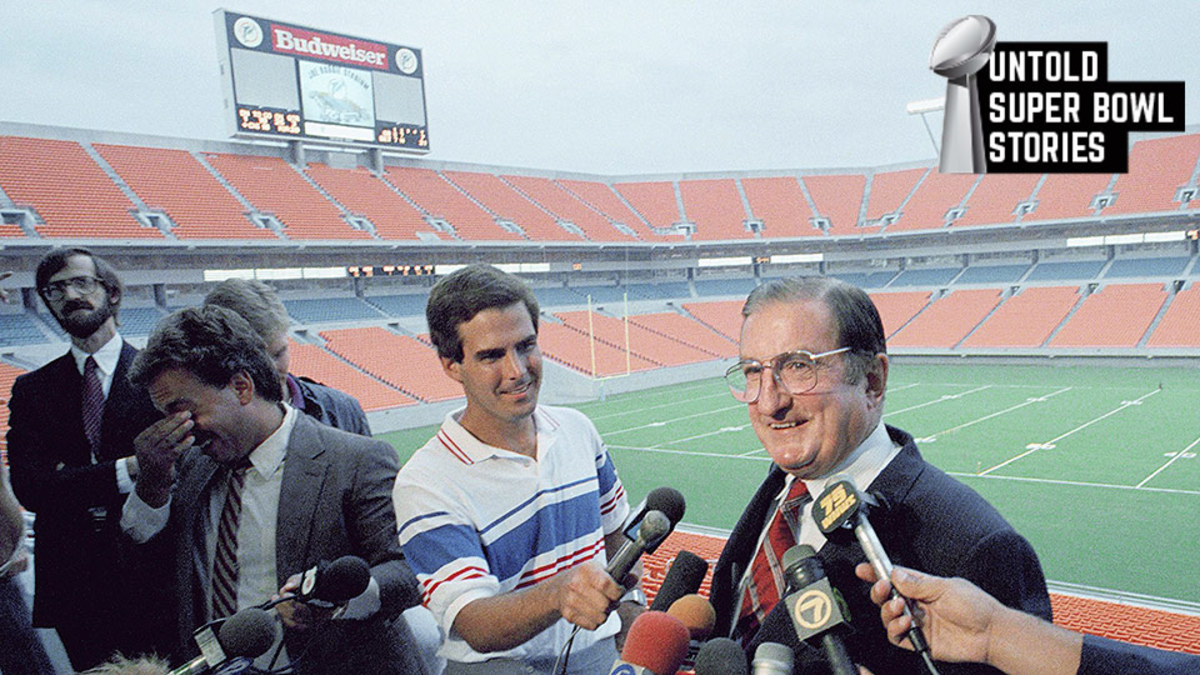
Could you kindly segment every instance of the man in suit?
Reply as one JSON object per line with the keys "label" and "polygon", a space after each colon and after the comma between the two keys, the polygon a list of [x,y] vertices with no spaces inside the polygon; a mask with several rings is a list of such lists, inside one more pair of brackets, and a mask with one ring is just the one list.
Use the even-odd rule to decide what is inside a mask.
{"label": "man in suit", "polygon": [[[763,640],[790,644],[802,664],[823,659],[818,651],[800,643],[781,598],[785,590],[780,560],[783,551],[799,542],[815,548],[832,583],[846,598],[857,636],[847,642],[851,657],[877,674],[923,672],[919,658],[890,644],[871,603],[868,586],[855,577],[854,566],[866,558],[858,544],[827,542],[812,517],[812,499],[820,495],[836,475],[848,475],[857,485],[882,496],[890,508],[873,510],[870,519],[892,561],[912,568],[971,579],[1006,604],[1049,619],[1050,604],[1041,567],[1030,545],[982,497],[923,460],[909,434],[881,423],[889,366],[882,323],[875,307],[865,292],[833,278],[774,279],[752,292],[744,306],[739,361],[725,376],[735,398],[746,403],[753,428],[773,462],[766,478],[739,520],[713,572],[712,601],[717,613],[716,634],[733,636],[753,651]],[[982,666],[947,666],[940,672],[948,673]]]}
{"label": "man in suit", "polygon": [[[301,673],[398,673],[421,672],[405,640],[406,630],[392,624],[401,611],[420,602],[415,579],[402,557],[390,495],[399,460],[391,446],[324,425],[282,402],[281,386],[260,336],[238,315],[222,307],[207,306],[178,311],[161,321],[131,369],[130,380],[147,387],[154,405],[165,416],[136,439],[142,475],[126,503],[121,524],[135,541],[151,543],[164,537],[173,542],[178,654],[190,654],[191,631],[203,623],[296,591],[302,571],[350,554],[370,564],[370,582],[366,590],[336,611],[289,601],[279,605],[287,656]],[[272,660],[268,651],[259,666]]]}
{"label": "man in suit", "polygon": [[358,401],[353,396],[306,378],[299,378],[289,373],[290,359],[288,336],[289,317],[286,308],[273,289],[261,281],[232,278],[218,283],[205,297],[204,304],[221,306],[240,314],[263,339],[281,382],[285,400],[299,410],[331,426],[364,436],[371,435],[366,415]]}
{"label": "man in suit", "polygon": [[74,668],[82,670],[102,662],[116,649],[132,654],[152,648],[151,619],[145,611],[144,590],[125,586],[131,577],[118,549],[120,508],[139,471],[132,439],[159,418],[144,390],[128,384],[126,373],[138,352],[117,333],[117,318],[124,287],[112,266],[84,248],[52,250],[40,261],[35,274],[37,290],[50,313],[71,338],[70,352],[33,372],[20,376],[13,384],[7,440],[13,488],[23,506],[36,514],[34,625],[56,628]]}

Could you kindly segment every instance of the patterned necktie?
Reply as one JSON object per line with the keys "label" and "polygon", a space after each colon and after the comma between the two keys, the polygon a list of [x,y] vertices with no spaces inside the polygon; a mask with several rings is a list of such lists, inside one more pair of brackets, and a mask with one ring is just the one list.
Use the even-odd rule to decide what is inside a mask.
{"label": "patterned necktie", "polygon": [[240,466],[228,471],[227,492],[218,527],[216,546],[214,556],[212,587],[211,619],[227,617],[235,613],[237,608],[238,568],[237,552],[238,544],[237,540],[242,500],[241,500],[247,466]]}
{"label": "patterned necktie", "polygon": [[82,414],[84,431],[88,441],[93,459],[98,459],[100,445],[101,429],[105,399],[96,361],[92,356],[87,356],[84,367],[84,383],[82,395]]}
{"label": "patterned necktie", "polygon": [[780,561],[785,551],[795,545],[796,541],[784,513],[798,513],[811,498],[804,483],[795,478],[768,526],[767,535],[751,563],[750,574],[734,635],[747,644],[757,632],[760,624],[779,601],[786,586]]}

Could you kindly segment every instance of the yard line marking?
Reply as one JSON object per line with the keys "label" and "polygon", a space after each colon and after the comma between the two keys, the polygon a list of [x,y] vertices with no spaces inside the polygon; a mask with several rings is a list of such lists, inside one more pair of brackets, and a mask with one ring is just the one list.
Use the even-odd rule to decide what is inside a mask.
{"label": "yard line marking", "polygon": [[1169,488],[1141,487],[1130,485],[1124,485],[1052,479],[1000,475],[986,475],[963,472],[945,472],[949,475],[961,478],[984,478],[992,480],[1006,480],[1020,482],[1025,482],[1055,484],[1082,487],[1092,487],[1125,490],[1131,490],[1200,496],[1200,491]]}
{"label": "yard line marking", "polygon": [[993,385],[986,385],[966,391],[960,394],[946,394],[937,399],[898,410],[886,412],[885,417],[907,412],[921,408],[950,400],[954,400],[962,397],[971,394],[991,388]]}
{"label": "yard line marking", "polygon": [[672,418],[665,420],[652,422],[633,427],[605,432],[605,436],[618,434],[650,428],[697,417],[700,417],[743,408],[746,404],[738,404],[736,405],[719,408],[712,410],[704,411],[685,416]]}
{"label": "yard line marking", "polygon": [[931,441],[936,441],[939,436],[957,431],[970,426],[1019,409],[1037,402],[1044,402],[1048,399],[1059,394],[1066,392],[1072,389],[1071,387],[1066,387],[1044,396],[1027,398],[1026,401],[1008,408],[942,431],[936,433],[922,440]]}
{"label": "yard line marking", "polygon": [[[649,406],[641,407],[634,409],[614,412],[601,415],[588,415],[593,421],[630,415],[640,415],[649,410],[653,410],[661,408],[676,407],[679,405],[678,401],[673,401]],[[688,398],[689,401],[697,401],[715,398],[723,398],[731,396],[724,392],[720,393]]]}
{"label": "yard line marking", "polygon": [[1149,481],[1172,464],[1174,462],[1182,457],[1200,443],[1200,439],[1199,437],[1182,451],[1178,452],[1168,461],[1162,466],[1148,476],[1135,487],[1141,488]]}
{"label": "yard line marking", "polygon": [[1127,400],[1122,402],[1120,406],[1069,431],[1049,441],[1031,444],[1028,450],[982,472],[978,475],[983,476],[1042,449],[1053,446],[1060,440],[1069,436],[1111,416],[1131,406],[1140,405],[1142,401],[1162,391],[1161,389],[1155,389],[1132,401]]}
{"label": "yard line marking", "polygon": [[765,448],[756,448],[741,454],[740,456],[744,457],[748,457],[754,455],[756,455],[760,453],[765,452]]}
{"label": "yard line marking", "polygon": [[889,391],[895,392],[896,391],[900,391],[911,388],[915,387],[920,386],[921,383],[913,382],[915,383],[911,383],[894,387],[889,387]]}
{"label": "yard line marking", "polygon": [[747,424],[737,427],[723,427],[719,430],[704,433],[683,438],[675,439],[656,444],[649,447],[656,448],[660,448],[666,445],[675,444],[726,433],[741,431],[751,426]]}
{"label": "yard line marking", "polygon": [[767,457],[753,457],[742,455],[733,455],[718,453],[705,453],[693,451],[680,450],[652,447],[631,446],[607,444],[607,448],[652,453],[667,454],[704,457],[708,458],[729,459],[760,461],[772,461]]}

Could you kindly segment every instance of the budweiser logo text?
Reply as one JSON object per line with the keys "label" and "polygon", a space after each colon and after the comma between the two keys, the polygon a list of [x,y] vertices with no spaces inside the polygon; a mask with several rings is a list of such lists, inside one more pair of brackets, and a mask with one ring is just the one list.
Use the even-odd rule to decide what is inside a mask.
{"label": "budweiser logo text", "polygon": [[297,29],[285,29],[273,25],[274,48],[278,51],[283,51],[305,55],[326,60],[338,61],[358,65],[366,65],[383,69],[387,69],[387,52],[384,46],[367,43],[358,43],[327,34],[319,34]]}

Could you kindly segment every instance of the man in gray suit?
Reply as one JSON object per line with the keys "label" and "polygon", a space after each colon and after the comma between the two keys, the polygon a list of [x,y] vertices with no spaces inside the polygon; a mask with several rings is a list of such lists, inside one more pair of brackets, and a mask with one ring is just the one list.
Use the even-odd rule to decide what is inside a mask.
{"label": "man in gray suit", "polygon": [[[261,337],[237,314],[222,307],[208,306],[177,311],[159,324],[131,369],[130,380],[147,387],[153,404],[165,416],[134,441],[142,473],[124,508],[121,524],[126,533],[152,553],[159,546],[170,547],[175,561],[174,616],[178,618],[176,658],[192,655],[191,631],[206,622],[297,591],[302,571],[347,555],[363,558],[371,568],[367,589],[337,610],[290,601],[279,604],[287,656],[301,673],[420,673],[399,612],[420,602],[416,583],[397,542],[391,492],[399,462],[390,445],[324,426],[281,401],[282,391]],[[258,664],[266,666],[272,659],[269,651]]]}

